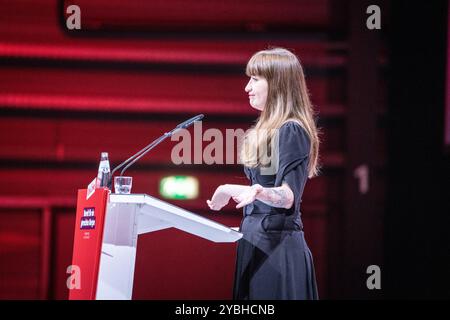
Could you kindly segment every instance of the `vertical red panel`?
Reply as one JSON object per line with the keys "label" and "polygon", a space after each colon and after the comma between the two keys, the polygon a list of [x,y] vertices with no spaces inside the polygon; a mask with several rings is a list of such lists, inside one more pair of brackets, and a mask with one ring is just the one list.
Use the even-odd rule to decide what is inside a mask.
{"label": "vertical red panel", "polygon": [[81,286],[78,288],[72,288],[69,293],[69,300],[85,300],[94,300],[96,295],[97,283],[103,234],[104,220],[107,200],[109,193],[108,189],[98,189],[86,200],[87,189],[78,190],[77,211],[75,224],[72,266],[79,268],[79,272]]}
{"label": "vertical red panel", "polygon": [[[141,235],[138,239],[133,294],[133,299],[173,299],[177,300],[206,299],[215,299],[226,300],[232,298],[234,271],[236,255],[236,243],[215,243],[173,228]],[[240,223],[241,215],[222,215],[212,216],[205,215],[205,217],[231,227],[237,227]]]}
{"label": "vertical red panel", "polygon": [[52,285],[50,298],[59,300],[64,299],[64,300],[68,299],[69,293],[69,289],[67,288],[66,281],[69,276],[66,272],[68,266],[72,264],[74,232],[75,216],[75,208],[58,209],[54,211],[54,219],[53,223],[54,225],[53,246],[52,275],[51,283]]}
{"label": "vertical red panel", "polygon": [[39,299],[40,284],[41,248],[41,216],[39,210],[18,209],[1,209],[0,214],[0,299]]}

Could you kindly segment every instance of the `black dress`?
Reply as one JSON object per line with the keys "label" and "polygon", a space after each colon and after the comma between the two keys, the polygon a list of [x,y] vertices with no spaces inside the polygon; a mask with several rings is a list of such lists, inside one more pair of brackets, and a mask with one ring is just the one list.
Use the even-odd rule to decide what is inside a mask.
{"label": "black dress", "polygon": [[289,209],[271,207],[257,200],[244,207],[244,217],[239,228],[244,236],[238,241],[233,299],[264,299],[318,299],[318,295],[312,255],[305,241],[300,211],[301,198],[307,178],[307,168],[309,157],[310,141],[306,132],[299,124],[293,121],[288,121],[279,129],[279,147],[278,168],[275,174],[261,174],[260,168],[243,168],[252,185],[259,184],[265,187],[279,187],[285,181],[294,193],[294,205]]}

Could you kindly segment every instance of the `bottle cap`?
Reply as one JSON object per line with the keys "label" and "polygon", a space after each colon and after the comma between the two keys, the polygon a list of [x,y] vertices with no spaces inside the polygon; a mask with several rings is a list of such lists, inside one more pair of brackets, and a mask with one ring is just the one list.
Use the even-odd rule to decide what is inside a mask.
{"label": "bottle cap", "polygon": [[108,152],[102,152],[101,154],[101,158],[108,158]]}

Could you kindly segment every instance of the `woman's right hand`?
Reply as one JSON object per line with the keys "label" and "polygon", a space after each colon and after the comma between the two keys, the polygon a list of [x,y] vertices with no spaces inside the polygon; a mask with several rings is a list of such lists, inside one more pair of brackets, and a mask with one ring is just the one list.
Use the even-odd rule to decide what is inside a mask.
{"label": "woman's right hand", "polygon": [[210,208],[211,209],[217,211],[219,210],[229,203],[231,196],[226,190],[226,189],[225,185],[222,185],[217,188],[212,197],[211,200],[207,200],[207,203]]}

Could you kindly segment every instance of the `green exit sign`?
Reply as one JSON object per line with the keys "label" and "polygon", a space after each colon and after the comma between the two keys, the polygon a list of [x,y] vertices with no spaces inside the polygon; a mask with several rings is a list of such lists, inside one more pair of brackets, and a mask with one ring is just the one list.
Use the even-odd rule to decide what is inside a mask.
{"label": "green exit sign", "polygon": [[186,199],[197,199],[199,192],[199,186],[198,179],[194,177],[190,176],[184,176],[178,175],[176,176],[171,176],[165,177],[160,180],[159,189],[161,196],[167,199],[178,199],[182,200]]}

